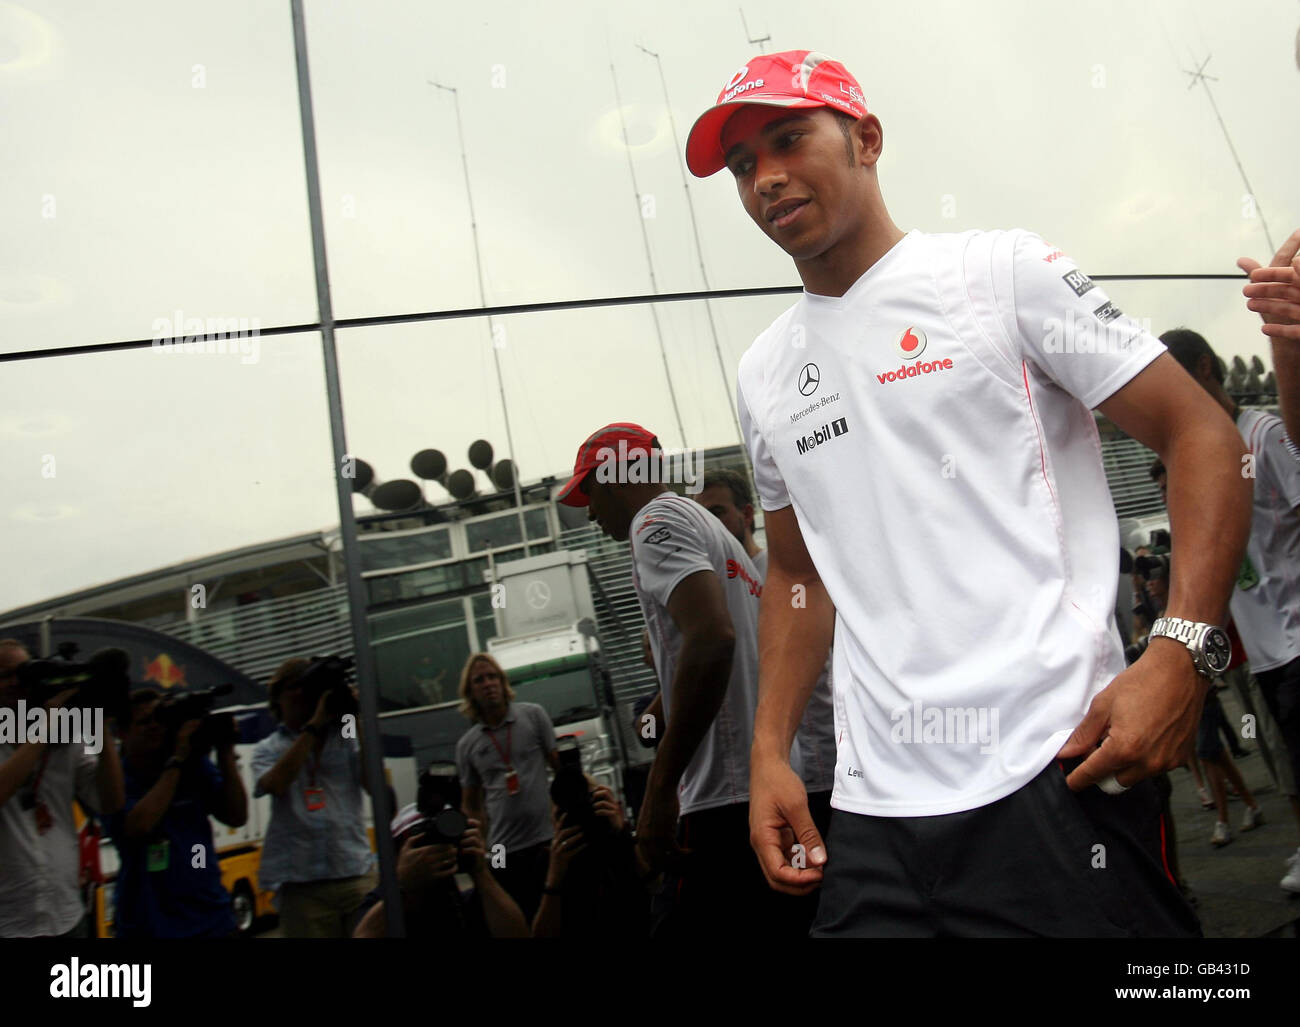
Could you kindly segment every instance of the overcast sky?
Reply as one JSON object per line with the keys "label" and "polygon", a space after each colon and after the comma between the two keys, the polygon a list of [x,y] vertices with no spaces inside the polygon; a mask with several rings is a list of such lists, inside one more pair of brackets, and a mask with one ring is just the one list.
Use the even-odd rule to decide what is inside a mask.
{"label": "overcast sky", "polygon": [[[896,223],[930,232],[1021,226],[1038,232],[1095,274],[1233,273],[1236,256],[1269,257],[1260,211],[1278,244],[1300,221],[1300,88],[1295,0],[1056,4],[1013,2],[744,3],[751,45],[734,2],[478,4],[307,0],[306,11],[333,305],[340,319],[480,305],[454,100],[430,80],[458,89],[488,305],[650,293],[699,290],[799,284],[790,261],[745,218],[729,175],[689,182],[702,242],[702,273],[674,145],[738,67],[762,49],[818,48],[847,63],[886,130],[880,184]],[[150,337],[163,317],[245,317],[266,327],[317,321],[289,1],[34,3],[0,3],[0,96],[8,140],[0,153],[0,353]],[[3,610],[190,558],[338,523],[318,335],[261,338],[256,357],[133,352],[0,363],[0,449],[5,482]],[[703,303],[659,305],[660,330],[682,423],[679,430],[650,307],[622,307],[502,318],[501,355],[517,461],[527,479],[565,470],[581,437],[608,420],[641,420],[673,447],[735,443],[730,405],[735,363],[751,341],[792,300],[781,297],[712,303],[725,380]],[[338,332],[348,445],[385,479],[409,476],[410,454],[434,446],[463,468],[469,442],[484,436],[505,456],[506,438],[487,322],[475,319]],[[1115,302],[1158,332],[1181,323],[1200,329],[1223,354],[1268,354],[1236,282],[1110,283]],[[1206,92],[1185,73],[1209,57],[1210,88],[1254,192],[1254,208]],[[638,191],[632,188],[610,63],[616,68]],[[666,107],[656,65],[636,44],[660,53],[671,105]]]}

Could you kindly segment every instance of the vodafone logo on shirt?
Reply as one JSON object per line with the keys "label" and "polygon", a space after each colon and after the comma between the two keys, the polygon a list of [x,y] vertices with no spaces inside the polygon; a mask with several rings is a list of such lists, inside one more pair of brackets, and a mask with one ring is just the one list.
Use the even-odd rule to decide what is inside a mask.
{"label": "vodafone logo on shirt", "polygon": [[910,325],[898,337],[895,342],[895,348],[904,359],[912,359],[920,356],[927,344],[927,337],[923,331]]}
{"label": "vodafone logo on shirt", "polygon": [[[913,364],[905,364],[898,369],[877,374],[878,382],[884,384],[952,368],[954,364],[950,358],[944,358],[939,360],[918,362]],[[895,351],[906,360],[916,360],[924,351],[928,341],[925,332],[915,326],[907,326],[896,338],[894,344]]]}

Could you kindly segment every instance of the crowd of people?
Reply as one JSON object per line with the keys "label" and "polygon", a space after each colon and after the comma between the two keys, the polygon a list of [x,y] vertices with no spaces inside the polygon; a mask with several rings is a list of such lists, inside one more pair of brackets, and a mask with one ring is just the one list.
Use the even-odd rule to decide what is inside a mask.
{"label": "crowd of people", "polygon": [[[558,502],[582,508],[613,539],[627,542],[659,694],[633,729],[655,748],[639,809],[580,772],[541,706],[518,700],[501,665],[482,652],[465,662],[458,691],[467,722],[454,765],[425,768],[419,798],[392,820],[402,918],[409,937],[631,937],[1198,936],[1201,927],[1170,854],[1169,770],[1203,767],[1218,818],[1210,842],[1228,843],[1227,789],[1242,799],[1241,831],[1261,826],[1263,814],[1228,753],[1241,739],[1212,690],[1227,679],[1258,718],[1300,826],[1300,455],[1282,418],[1237,406],[1223,389],[1223,364],[1200,335],[1182,328],[1157,339],[1125,315],[1069,257],[1029,232],[904,233],[891,220],[877,176],[885,134],[852,74],[822,53],[793,51],[751,58],[692,127],[685,154],[693,175],[732,174],[745,214],[793,260],[805,293],[754,342],[739,364],[736,401],[753,477],[711,475],[695,498],[627,473],[619,463],[663,452],[655,433],[628,421],[603,426],[583,441]],[[228,936],[235,928],[215,867],[210,818],[238,827],[249,803],[233,762],[233,733],[194,722],[162,731],[157,693],[137,692],[117,726],[122,741],[93,757],[38,740],[0,748],[0,936],[84,934],[72,799],[103,820],[123,863],[116,890],[119,935]],[[275,728],[253,751],[254,794],[271,797],[260,885],[275,893],[285,936],[382,936],[393,914],[379,893],[363,812],[363,737],[329,701],[302,688],[305,660],[288,660],[270,681]],[[1100,457],[1093,409],[1156,453],[1172,531],[1131,561],[1138,573],[1127,664],[1113,609],[1118,529]],[[1243,257],[1248,303],[1278,342],[1300,345],[1300,231],[1263,268]],[[25,649],[0,641],[0,702],[15,702]],[[1278,361],[1284,416],[1295,415],[1293,350]],[[1300,893],[1300,847],[1280,884]],[[755,503],[762,508],[767,551],[754,542]]]}

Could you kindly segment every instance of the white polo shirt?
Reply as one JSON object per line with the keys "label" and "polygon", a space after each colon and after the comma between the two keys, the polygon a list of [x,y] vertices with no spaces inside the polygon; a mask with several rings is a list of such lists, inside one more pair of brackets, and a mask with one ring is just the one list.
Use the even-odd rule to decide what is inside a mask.
{"label": "white polo shirt", "polygon": [[1251,533],[1242,567],[1230,601],[1230,609],[1253,671],[1274,670],[1300,657],[1300,511],[1300,451],[1290,439],[1280,418],[1258,410],[1241,410],[1236,423],[1253,458],[1255,474]]}
{"label": "white polo shirt", "polygon": [[1110,397],[1164,351],[1162,344],[1125,315],[1069,259],[1030,233],[1013,231],[946,235],[908,234],[839,298],[805,295],[756,340],[740,361],[738,405],[764,510],[793,506],[806,544],[837,611],[832,685],[843,722],[832,803],[839,810],[889,816],[936,815],[976,808],[1014,792],[1045,768],[1082,718],[1091,699],[1125,667],[1112,615],[1120,540],[1091,409]]}
{"label": "white polo shirt", "polygon": [[671,727],[674,707],[674,687],[682,636],[666,607],[670,596],[684,578],[701,571],[713,571],[721,582],[735,637],[731,671],[723,703],[681,779],[679,790],[680,814],[749,801],[749,759],[757,700],[757,618],[762,581],[742,546],[716,517],[692,500],[667,491],[643,507],[633,520],[630,532],[634,584],[645,619],[661,688],[665,720]]}

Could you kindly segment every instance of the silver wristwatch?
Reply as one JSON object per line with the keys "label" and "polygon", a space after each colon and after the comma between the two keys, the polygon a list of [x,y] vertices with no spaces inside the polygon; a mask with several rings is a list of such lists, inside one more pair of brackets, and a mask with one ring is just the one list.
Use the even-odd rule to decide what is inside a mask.
{"label": "silver wristwatch", "polygon": [[1167,637],[1183,643],[1191,653],[1194,666],[1197,672],[1207,678],[1219,677],[1228,667],[1232,653],[1231,644],[1227,633],[1221,628],[1210,624],[1169,617],[1162,617],[1155,620],[1148,637]]}

